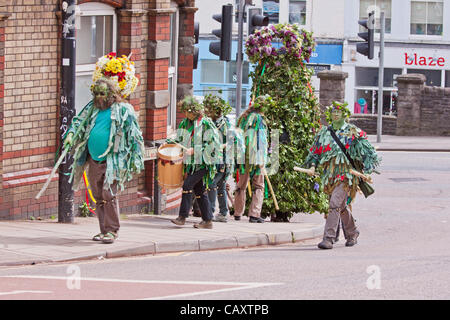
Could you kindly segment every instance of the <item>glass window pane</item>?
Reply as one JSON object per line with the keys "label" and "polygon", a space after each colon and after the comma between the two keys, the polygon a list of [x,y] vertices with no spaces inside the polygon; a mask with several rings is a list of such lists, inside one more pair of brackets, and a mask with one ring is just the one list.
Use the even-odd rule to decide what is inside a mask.
{"label": "glass window pane", "polygon": [[426,23],[426,3],[424,2],[417,2],[413,1],[412,3],[411,1],[411,23],[414,24],[422,24]]}
{"label": "glass window pane", "polygon": [[373,0],[361,0],[360,3],[360,11],[359,15],[360,19],[367,18],[368,14],[369,5],[370,6],[371,6],[375,4],[375,1]]}
{"label": "glass window pane", "polygon": [[76,77],[75,90],[75,105],[76,113],[78,114],[91,99],[92,101],[92,94],[90,90],[90,86],[92,85],[92,75],[90,74],[88,75],[78,76]]}
{"label": "glass window pane", "polygon": [[430,35],[442,35],[443,15],[443,3],[435,2],[430,2],[428,3],[427,26],[427,34]]}
{"label": "glass window pane", "polygon": [[427,79],[426,81],[426,85],[429,86],[441,86],[441,70],[434,70],[414,69],[408,69],[407,72],[409,74],[413,73],[417,73],[425,75]]}
{"label": "glass window pane", "polygon": [[448,71],[445,71],[445,87],[450,87],[450,71],[446,70]]}
{"label": "glass window pane", "polygon": [[[231,112],[235,113],[236,109],[236,88],[229,88],[228,91],[228,101],[233,109],[233,111]],[[244,110],[246,107],[247,109],[247,89],[243,88],[242,89],[241,106],[241,110]]]}
{"label": "glass window pane", "polygon": [[378,68],[367,68],[357,67],[356,70],[356,86],[372,86],[377,87],[378,85]]}
{"label": "glass window pane", "polygon": [[263,0],[263,9],[264,15],[269,17],[269,24],[278,24],[279,22],[279,0]]}
{"label": "glass window pane", "polygon": [[80,24],[80,28],[76,32],[76,50],[77,64],[92,64],[96,62],[98,58],[112,51],[113,43],[113,32],[112,28],[113,28],[112,16],[87,16],[81,17]]}
{"label": "glass window pane", "polygon": [[215,60],[206,60],[206,59],[201,61],[202,66],[201,67],[201,82],[212,83],[224,83],[224,63],[223,61]]}
{"label": "glass window pane", "polygon": [[[237,83],[237,77],[236,62],[234,61],[229,61],[231,62],[227,62],[226,71],[226,82],[229,83]],[[244,84],[248,84],[249,74],[249,63],[244,61],[243,64],[242,83]]]}
{"label": "glass window pane", "polygon": [[386,68],[384,70],[384,87],[393,87],[394,85],[394,77],[397,75],[401,75],[402,73],[402,69]]}
{"label": "glass window pane", "polygon": [[292,23],[290,24],[296,23],[301,25],[305,25],[306,23],[306,1],[303,1],[291,0],[289,6],[289,23]]}

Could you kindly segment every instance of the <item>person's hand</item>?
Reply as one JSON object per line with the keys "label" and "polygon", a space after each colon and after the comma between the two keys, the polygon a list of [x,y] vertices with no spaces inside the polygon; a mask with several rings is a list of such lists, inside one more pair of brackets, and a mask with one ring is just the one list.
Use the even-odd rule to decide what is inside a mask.
{"label": "person's hand", "polygon": [[190,149],[186,150],[186,154],[189,156],[194,154],[194,149],[192,148],[188,148]]}
{"label": "person's hand", "polygon": [[312,166],[309,170],[309,171],[308,175],[313,176],[315,175],[315,166]]}
{"label": "person's hand", "polygon": [[66,148],[66,146],[70,145],[72,143],[73,135],[74,135],[73,132],[70,132],[66,137],[63,144],[63,147]]}

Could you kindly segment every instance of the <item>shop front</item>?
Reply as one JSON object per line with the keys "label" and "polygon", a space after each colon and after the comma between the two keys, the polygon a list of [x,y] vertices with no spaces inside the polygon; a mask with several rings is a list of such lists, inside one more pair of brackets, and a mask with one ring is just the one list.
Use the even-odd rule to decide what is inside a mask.
{"label": "shop front", "polygon": [[[387,43],[385,50],[385,60],[383,86],[383,114],[388,115],[397,115],[396,103],[398,90],[396,86],[396,79],[398,75],[404,74],[419,73],[425,75],[427,79],[426,85],[430,86],[445,87],[450,87],[450,49],[446,49],[444,45],[431,45],[404,43]],[[349,76],[346,89],[346,99],[354,113],[358,113],[377,114],[379,84],[378,79],[379,70],[378,66],[379,60],[376,58],[371,61],[361,55],[356,53],[355,45],[349,45],[350,57],[350,61],[343,66],[343,71],[348,72]],[[380,50],[375,47],[376,54]]]}

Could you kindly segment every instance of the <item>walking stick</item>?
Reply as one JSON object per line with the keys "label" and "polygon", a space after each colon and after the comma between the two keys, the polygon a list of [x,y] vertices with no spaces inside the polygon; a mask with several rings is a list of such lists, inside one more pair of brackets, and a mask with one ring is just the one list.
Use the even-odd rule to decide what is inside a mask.
{"label": "walking stick", "polygon": [[61,155],[58,160],[51,172],[47,180],[43,186],[40,191],[36,196],[35,199],[39,199],[44,191],[45,191],[50,183],[56,172],[56,171],[69,150],[69,148],[66,148]]}
{"label": "walking stick", "polygon": [[279,208],[278,203],[273,190],[271,183],[267,174],[265,170],[265,168],[262,168],[263,173],[266,180],[273,199],[276,211],[279,211]]}
{"label": "walking stick", "polygon": [[[35,199],[39,199],[45,190],[47,189],[59,166],[71,147],[73,146],[68,144],[60,156],[54,167],[51,172],[47,180],[39,192],[36,196]],[[73,134],[72,141],[74,141],[79,134],[80,134],[81,130],[84,126],[85,122],[89,119],[94,109],[92,107],[87,115],[80,124],[77,129],[75,133]],[[92,101],[87,104],[89,105]],[[85,106],[84,110],[87,106]]]}

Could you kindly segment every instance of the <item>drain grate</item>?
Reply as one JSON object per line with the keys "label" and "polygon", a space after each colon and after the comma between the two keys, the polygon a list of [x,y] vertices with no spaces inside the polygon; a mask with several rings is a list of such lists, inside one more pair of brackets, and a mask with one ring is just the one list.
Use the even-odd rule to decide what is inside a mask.
{"label": "drain grate", "polygon": [[429,181],[423,178],[390,178],[390,180],[394,180],[393,181],[398,183],[407,182],[416,182]]}

